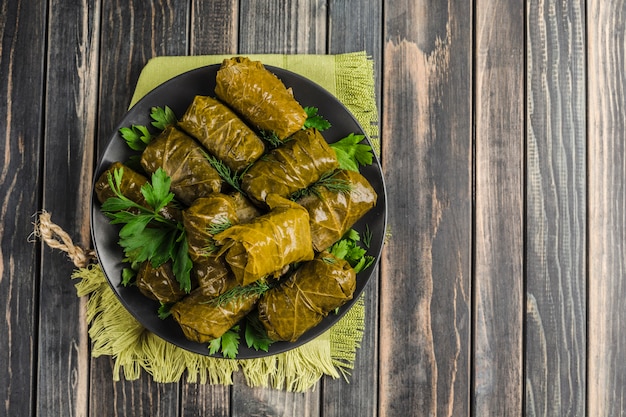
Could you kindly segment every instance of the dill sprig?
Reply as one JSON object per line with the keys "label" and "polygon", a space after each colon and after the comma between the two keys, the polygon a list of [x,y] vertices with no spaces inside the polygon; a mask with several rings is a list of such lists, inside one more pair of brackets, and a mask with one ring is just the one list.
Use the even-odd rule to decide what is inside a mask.
{"label": "dill sprig", "polygon": [[326,188],[328,191],[340,194],[349,193],[352,189],[350,182],[336,177],[336,174],[340,171],[331,171],[324,174],[314,183],[308,187],[298,191],[291,195],[291,199],[295,201],[301,198],[312,194],[318,196],[316,197],[321,198],[320,188]]}
{"label": "dill sprig", "polygon": [[244,174],[248,169],[245,169],[239,174],[231,172],[233,171],[219,159],[205,152],[204,155],[211,165],[218,173],[223,180],[233,188],[245,196],[245,192],[241,188],[241,179]]}
{"label": "dill sprig", "polygon": [[214,298],[206,302],[219,306],[224,305],[236,299],[256,295],[260,295],[272,288],[272,286],[263,280],[259,280],[245,286],[237,286]]}

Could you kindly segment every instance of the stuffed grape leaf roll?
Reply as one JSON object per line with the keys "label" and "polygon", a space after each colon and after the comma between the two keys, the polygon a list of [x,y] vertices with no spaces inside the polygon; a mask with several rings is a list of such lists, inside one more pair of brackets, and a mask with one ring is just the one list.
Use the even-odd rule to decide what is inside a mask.
{"label": "stuffed grape leaf roll", "polygon": [[[100,176],[96,182],[94,188],[98,199],[100,203],[104,203],[108,198],[116,197],[115,193],[111,188],[109,184],[109,176],[113,177],[115,171],[120,169],[122,174],[119,186],[119,190],[125,197],[138,204],[147,208],[150,207],[141,191],[141,187],[148,182],[147,178],[120,162],[115,162],[105,171]],[[175,205],[171,203],[158,212],[164,217],[169,220],[179,220],[181,216],[180,210],[173,206]]]}
{"label": "stuffed grape leaf roll", "polygon": [[227,195],[219,193],[215,193],[195,200],[192,205],[183,211],[183,223],[187,239],[189,255],[194,263],[209,256],[215,256],[214,249],[212,246],[214,235],[226,228],[238,222],[236,201],[233,198]]}
{"label": "stuffed grape leaf roll", "polygon": [[149,173],[154,173],[158,168],[162,168],[171,179],[171,191],[179,201],[189,206],[196,198],[207,196],[215,192],[219,192],[223,184],[220,176],[207,159],[201,146],[193,139],[181,131],[172,126],[168,126],[163,132],[149,143],[143,152],[141,158],[141,166]]}
{"label": "stuffed grape leaf roll", "polygon": [[219,99],[226,103],[253,126],[262,131],[274,132],[281,141],[285,139],[302,128],[307,118],[307,115],[300,104],[294,99],[292,89],[287,89],[281,80],[274,74],[266,69],[260,61],[253,61],[246,57],[234,57],[229,59],[225,59],[217,73],[215,93]]}
{"label": "stuffed grape leaf roll", "polygon": [[207,296],[216,297],[224,293],[238,285],[234,275],[226,263],[223,257],[217,257],[209,256],[195,262],[193,267],[194,275],[198,282],[199,289]]}
{"label": "stuffed grape leaf roll", "polygon": [[312,259],[314,255],[312,247],[308,212],[301,206],[291,201],[276,195],[271,195],[266,199],[270,207],[270,212],[243,224],[234,225],[214,237],[216,241],[221,247],[217,255],[224,254],[226,261],[235,275],[239,285],[244,286],[249,284],[269,275],[277,276],[288,264]]}
{"label": "stuffed grape leaf roll", "polygon": [[335,152],[328,144],[318,130],[310,128],[305,130],[300,130],[281,146],[270,151],[249,168],[242,177],[242,188],[252,200],[258,203],[264,202],[268,195],[275,194],[286,197],[316,182],[323,174],[336,169],[339,165]]}
{"label": "stuffed grape leaf roll", "polygon": [[216,298],[208,296],[198,289],[171,307],[170,311],[173,317],[179,324],[186,338],[194,342],[204,343],[220,337],[241,319],[254,309],[259,298],[259,294],[246,294],[238,297],[234,297],[223,303],[219,302]]}
{"label": "stuffed grape leaf roll", "polygon": [[196,96],[184,115],[179,122],[179,127],[198,140],[211,154],[215,156],[235,172],[240,171],[258,159],[266,150],[263,142],[246,123],[241,120],[230,108],[218,100],[207,96]]}
{"label": "stuffed grape leaf roll", "polygon": [[377,199],[377,194],[367,179],[357,172],[349,170],[339,170],[332,174],[332,181],[341,181],[348,185],[348,190],[337,190],[323,185],[316,187],[314,191],[298,199],[297,203],[306,208],[309,213],[312,239],[314,249],[319,252],[326,249],[339,239],[366,213],[375,206]]}
{"label": "stuffed grape leaf roll", "polygon": [[168,304],[173,303],[181,299],[187,294],[181,287],[173,272],[171,262],[167,262],[156,268],[148,261],[142,263],[136,277],[136,285],[142,294],[147,297],[158,301],[163,304]]}
{"label": "stuffed grape leaf roll", "polygon": [[314,260],[303,263],[287,280],[277,287],[271,289],[263,294],[257,306],[260,320],[267,332],[268,337],[273,340],[294,342],[309,329],[315,326],[332,311],[352,299],[356,286],[356,274],[348,262],[338,258],[327,252],[322,252],[316,256]]}

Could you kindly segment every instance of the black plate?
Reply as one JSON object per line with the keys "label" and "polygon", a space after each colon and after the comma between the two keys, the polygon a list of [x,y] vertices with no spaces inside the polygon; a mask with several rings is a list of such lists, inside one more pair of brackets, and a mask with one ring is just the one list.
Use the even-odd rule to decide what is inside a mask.
{"label": "black plate", "polygon": [[[135,318],[150,331],[181,348],[204,355],[209,355],[207,345],[187,340],[177,323],[171,317],[163,321],[157,317],[158,302],[146,298],[134,287],[121,286],[121,276],[123,252],[117,243],[119,227],[111,224],[101,212],[95,192],[92,192],[91,215],[92,237],[100,264],[112,288],[122,303]],[[151,91],[126,114],[114,131],[98,165],[95,175],[96,180],[112,163],[118,161],[125,162],[133,153],[118,133],[119,129],[133,124],[150,126],[150,109],[154,106],[169,106],[178,117],[182,116],[196,95],[207,95],[214,96],[215,78],[219,65],[211,65],[187,72],[168,81]],[[275,67],[265,66],[277,75],[287,87],[292,87],[295,96],[302,106],[316,106],[319,110],[319,114],[326,118],[333,126],[322,134],[328,142],[332,143],[352,133],[365,134],[353,115],[332,95],[320,86],[297,74]],[[373,236],[368,254],[379,260],[384,239],[386,224],[386,198],[384,182],[379,161],[375,157],[372,166],[362,168],[361,172],[369,181],[378,194],[377,206],[365,215],[353,228],[362,233],[368,227]],[[373,265],[357,275],[357,285],[353,299],[341,308],[338,314],[331,314],[317,326],[306,333],[295,343],[277,342],[271,345],[268,353],[248,348],[242,336],[238,356],[241,359],[266,356],[295,348],[321,334],[339,320],[358,298],[374,271]]]}

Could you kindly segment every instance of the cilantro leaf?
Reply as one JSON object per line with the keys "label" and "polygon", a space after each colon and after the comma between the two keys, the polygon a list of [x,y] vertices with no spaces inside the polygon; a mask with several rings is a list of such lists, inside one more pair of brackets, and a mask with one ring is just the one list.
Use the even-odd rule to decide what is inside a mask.
{"label": "cilantro leaf", "polygon": [[314,107],[304,107],[304,110],[307,115],[307,118],[305,122],[303,127],[304,129],[309,128],[315,128],[320,131],[324,131],[331,127],[331,125],[328,121],[318,114],[318,108]]}
{"label": "cilantro leaf", "polygon": [[335,143],[330,144],[330,146],[335,152],[341,168],[358,172],[360,166],[370,165],[373,160],[373,155],[371,146],[359,143],[366,137],[363,135],[357,135],[352,133]]}
{"label": "cilantro leaf", "polygon": [[153,120],[152,125],[158,129],[163,130],[169,125],[173,125],[177,124],[177,120],[176,116],[172,110],[167,106],[163,107],[152,107],[150,115]]}
{"label": "cilantro leaf", "polygon": [[148,143],[151,141],[152,137],[151,133],[148,131],[147,127],[139,125],[132,125],[130,128],[126,127],[120,128],[119,132],[122,137],[126,142],[131,149],[138,151],[143,151]]}

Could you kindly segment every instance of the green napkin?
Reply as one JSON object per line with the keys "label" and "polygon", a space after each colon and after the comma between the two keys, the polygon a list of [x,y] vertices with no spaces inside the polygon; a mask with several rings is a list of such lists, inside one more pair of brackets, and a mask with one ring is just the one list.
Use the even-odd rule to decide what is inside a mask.
{"label": "green napkin", "polygon": [[[93,356],[108,355],[114,358],[113,380],[119,380],[122,373],[126,380],[138,379],[142,371],[148,372],[156,382],[177,382],[185,375],[188,382],[220,384],[232,384],[234,372],[242,372],[249,386],[270,386],[274,388],[300,392],[311,389],[323,375],[347,377],[354,364],[355,354],[363,337],[365,311],[363,297],[330,329],[312,341],[290,351],[258,359],[230,360],[200,355],[183,350],[159,338],[142,327],[120,303],[109,286],[100,267],[94,266],[77,269],[73,277],[81,279],[76,285],[79,296],[88,295],[87,316]],[[321,85],[346,105],[361,124],[378,152],[377,116],[372,63],[363,52],[336,55],[245,55],[252,59],[298,73]],[[150,60],[142,70],[131,103],[131,107],[152,89],[171,78],[192,69],[221,62],[232,55],[214,56],[158,57]]]}

